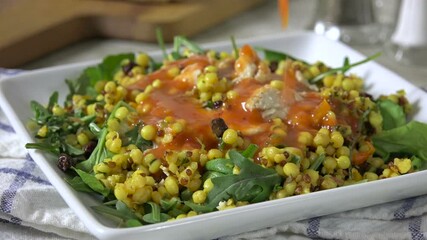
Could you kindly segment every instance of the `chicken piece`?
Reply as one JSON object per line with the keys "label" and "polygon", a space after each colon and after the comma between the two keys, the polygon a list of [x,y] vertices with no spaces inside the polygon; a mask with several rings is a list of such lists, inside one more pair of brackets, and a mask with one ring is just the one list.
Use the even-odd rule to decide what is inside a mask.
{"label": "chicken piece", "polygon": [[260,111],[263,118],[266,119],[281,118],[281,119],[285,118],[288,112],[289,107],[285,105],[282,99],[280,91],[274,88],[269,85],[265,85],[257,89],[247,101],[245,105],[246,109],[252,111],[256,109]]}

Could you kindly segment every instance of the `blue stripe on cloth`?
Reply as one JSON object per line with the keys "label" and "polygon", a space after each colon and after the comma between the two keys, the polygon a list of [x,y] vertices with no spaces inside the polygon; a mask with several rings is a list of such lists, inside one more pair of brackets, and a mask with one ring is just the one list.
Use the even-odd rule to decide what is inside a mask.
{"label": "blue stripe on cloth", "polygon": [[15,133],[15,130],[8,124],[0,122],[0,129],[7,132],[11,133]]}
{"label": "blue stripe on cloth", "polygon": [[316,217],[308,220],[308,225],[306,230],[307,234],[308,237],[313,238],[317,238],[319,234],[318,231],[319,231],[320,221],[321,217]]}
{"label": "blue stripe on cloth", "polygon": [[[0,206],[0,211],[7,213],[11,213],[14,200],[18,190],[24,185],[27,180],[28,179],[22,176],[24,175],[16,175],[14,179],[10,185],[9,188],[4,191],[1,197]],[[30,173],[31,172],[35,169],[35,164],[30,157],[26,162],[25,160],[24,166],[21,169],[22,172],[26,172]]]}
{"label": "blue stripe on cloth", "polygon": [[13,174],[34,182],[44,185],[51,185],[50,182],[43,179],[32,174],[21,170],[10,168],[0,168],[0,173]]}
{"label": "blue stripe on cloth", "polygon": [[414,198],[409,198],[404,200],[403,204],[401,205],[399,209],[397,209],[394,213],[394,218],[397,220],[404,219],[406,216],[406,212],[408,212],[413,206],[416,200],[416,197],[412,197]]}
{"label": "blue stripe on cloth", "polygon": [[426,240],[425,236],[424,235],[421,231],[421,227],[422,219],[421,217],[415,217],[410,220],[408,228],[411,234],[411,238],[414,240]]}

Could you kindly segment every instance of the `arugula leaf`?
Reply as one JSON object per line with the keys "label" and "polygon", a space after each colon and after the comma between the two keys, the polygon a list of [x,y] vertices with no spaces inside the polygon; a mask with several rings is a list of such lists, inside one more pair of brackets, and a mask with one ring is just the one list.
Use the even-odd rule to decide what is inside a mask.
{"label": "arugula leaf", "polygon": [[234,36],[229,37],[231,38],[231,41],[233,50],[233,54],[236,59],[239,55],[239,50],[236,43]]}
{"label": "arugula leaf", "polygon": [[162,51],[163,57],[165,59],[167,59],[167,54],[164,41],[163,34],[161,28],[157,27],[159,28],[156,28],[156,37],[158,44]]}
{"label": "arugula leaf", "polygon": [[313,162],[310,166],[309,169],[316,170],[317,170],[324,161],[326,157],[325,154],[320,154]]}
{"label": "arugula leaf", "polygon": [[195,43],[192,42],[185,37],[180,35],[174,37],[173,50],[171,54],[172,58],[175,60],[182,58],[181,53],[180,54],[181,47],[185,47],[187,48],[192,52],[196,54],[203,54],[204,52],[204,50],[199,46]]}
{"label": "arugula leaf", "polygon": [[106,206],[105,202],[104,205],[92,206],[91,208],[97,212],[100,213],[119,218],[122,222],[124,222],[126,226],[131,227],[141,226],[143,225],[140,220],[142,218],[135,213],[130,209],[124,203],[120,201],[116,201],[115,209],[111,207],[107,206]]}
{"label": "arugula leaf", "polygon": [[118,200],[115,205],[117,211],[118,211],[123,214],[127,216],[127,219],[137,219],[138,217],[135,213],[134,211],[129,208],[128,207],[125,203],[119,200]]}
{"label": "arugula leaf", "polygon": [[67,96],[67,100],[71,99],[72,95],[77,94],[96,96],[96,92],[94,89],[96,82],[103,80],[113,80],[115,74],[121,67],[121,63],[125,60],[129,60],[133,62],[135,57],[133,53],[123,53],[125,54],[111,55],[106,57],[100,64],[86,68],[80,76],[80,77],[75,80],[65,80],[69,88],[70,92]]}
{"label": "arugula leaf", "polygon": [[98,137],[98,141],[97,145],[93,151],[88,159],[77,164],[76,167],[77,168],[89,173],[93,171],[93,167],[101,162],[106,158],[112,154],[108,152],[108,151],[105,146],[106,138],[108,132],[107,128],[103,128],[100,133]]}
{"label": "arugula leaf", "polygon": [[209,193],[207,197],[206,203],[202,205],[196,204],[190,201],[186,201],[185,204],[197,212],[209,212],[214,210],[218,206],[219,202],[232,198],[237,201],[247,201],[251,203],[261,202],[269,198],[270,193],[272,192],[275,186],[281,182],[281,178],[274,169],[268,169],[254,163],[236,150],[230,150],[229,155],[232,162],[240,168],[240,173],[236,175],[232,174],[212,178],[212,180],[214,187]]}
{"label": "arugula leaf", "polygon": [[303,63],[308,65],[308,63],[302,60],[296,58],[292,56],[291,55],[276,51],[256,46],[255,49],[264,53],[265,59],[269,61],[276,62],[283,60],[290,59],[295,61],[299,61]]}
{"label": "arugula leaf", "polygon": [[250,144],[241,154],[245,157],[248,158],[252,158],[255,154],[258,149],[258,146],[254,144]]}
{"label": "arugula leaf", "polygon": [[143,220],[148,223],[157,223],[166,221],[171,218],[170,217],[169,215],[165,213],[161,213],[159,205],[153,202],[148,202],[147,204],[151,207],[151,211],[143,216]]}
{"label": "arugula leaf", "polygon": [[423,161],[427,161],[427,124],[416,121],[412,121],[399,127],[383,131],[380,133],[372,137],[373,144],[376,150],[376,154],[380,155],[382,157],[386,160],[389,160],[390,154],[397,153],[402,153],[412,157],[414,155],[418,158]]}
{"label": "arugula leaf", "polygon": [[48,118],[52,115],[48,110],[48,109],[43,106],[39,103],[35,101],[31,101],[30,104],[30,106],[34,116],[34,120],[39,124],[42,125],[46,123]]}
{"label": "arugula leaf", "polygon": [[415,170],[417,171],[422,170],[427,168],[427,161],[424,161],[417,157],[417,156],[413,156],[410,158],[414,169]]}
{"label": "arugula leaf", "polygon": [[65,178],[65,180],[71,187],[77,191],[84,192],[93,193],[93,190],[83,181],[81,177],[77,176],[75,176],[75,177],[71,179],[72,178]]}
{"label": "arugula leaf", "polygon": [[403,108],[399,105],[398,104],[391,101],[391,100],[386,99],[384,100],[380,100],[376,103],[379,109],[383,119],[383,130],[387,130],[402,126],[406,124],[406,115]]}
{"label": "arugula leaf", "polygon": [[352,68],[370,61],[375,59],[381,55],[381,53],[380,52],[366,58],[363,60],[350,64],[348,60],[345,60],[344,65],[344,66],[337,68],[332,69],[328,71],[318,75],[315,77],[309,80],[309,83],[313,84],[323,79],[324,77],[341,72],[344,73],[348,71],[348,70]]}
{"label": "arugula leaf", "polygon": [[139,123],[127,132],[125,133],[124,144],[127,145],[130,143],[131,143],[137,146],[139,149],[144,150],[149,149],[147,148],[152,148],[153,144],[152,141],[145,140],[141,135],[140,132],[141,123]]}
{"label": "arugula leaf", "polygon": [[[113,155],[106,149],[105,145],[106,141],[106,137],[108,132],[107,128],[105,127],[100,130],[98,126],[94,123],[89,124],[89,129],[97,136],[98,140],[97,146],[95,148],[88,159],[77,164],[76,167],[77,168],[89,173],[93,171],[93,167],[101,162],[106,158]],[[105,122],[107,123],[110,119],[114,118],[115,113],[119,107],[124,106],[130,109],[132,109],[129,105],[122,101],[119,101],[115,106],[108,118]]]}
{"label": "arugula leaf", "polygon": [[59,95],[57,91],[56,91],[50,96],[47,108],[48,111],[52,111],[52,109],[54,106],[54,105],[58,103],[58,95]]}
{"label": "arugula leaf", "polygon": [[131,219],[127,220],[125,224],[126,224],[127,227],[134,227],[143,226],[143,225],[139,220],[135,219]]}
{"label": "arugula leaf", "polygon": [[162,209],[162,210],[167,211],[168,211],[174,208],[178,204],[180,200],[178,198],[174,197],[168,200],[162,199],[160,201],[160,205]]}
{"label": "arugula leaf", "polygon": [[220,173],[226,175],[232,174],[233,172],[234,163],[233,163],[231,159],[219,158],[218,159],[214,159],[207,162],[205,166],[206,170],[215,172]]}
{"label": "arugula leaf", "polygon": [[80,177],[83,182],[90,188],[94,191],[98,193],[99,193],[105,197],[109,195],[110,191],[110,190],[103,185],[95,176],[79,169],[73,167],[73,168]]}
{"label": "arugula leaf", "polygon": [[160,69],[163,64],[164,63],[158,62],[156,62],[153,58],[149,57],[149,61],[148,65],[147,70],[146,69],[147,74],[151,73],[159,69]]}

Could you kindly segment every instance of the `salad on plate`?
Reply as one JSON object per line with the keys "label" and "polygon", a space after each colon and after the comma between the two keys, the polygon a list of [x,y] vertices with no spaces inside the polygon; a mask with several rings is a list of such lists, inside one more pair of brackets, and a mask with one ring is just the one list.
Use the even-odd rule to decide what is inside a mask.
{"label": "salad on plate", "polygon": [[214,211],[220,211],[259,202],[278,199],[399,176],[424,169],[427,158],[427,124],[408,119],[412,109],[403,90],[375,98],[365,91],[363,79],[348,72],[352,68],[374,59],[378,54],[352,64],[346,57],[341,68],[332,68],[321,62],[309,63],[284,53],[249,45],[237,46],[234,41],[231,53],[205,50],[182,36],[177,36],[170,52],[163,50],[163,59],[159,62],[144,53],[108,56],[98,65],[86,68],[77,79],[66,79],[69,90],[65,102],[60,103],[58,93],[53,91],[48,103],[30,102],[33,116],[28,125],[37,141],[26,145],[29,149],[38,149],[52,155],[59,168],[67,174],[66,180],[75,190],[97,195],[102,202],[93,209],[118,221],[118,225],[131,227],[180,219]]}

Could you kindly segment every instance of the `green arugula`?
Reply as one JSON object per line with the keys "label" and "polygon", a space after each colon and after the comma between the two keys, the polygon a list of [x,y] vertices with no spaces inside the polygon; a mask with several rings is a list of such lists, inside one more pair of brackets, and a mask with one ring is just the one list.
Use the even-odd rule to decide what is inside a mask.
{"label": "green arugula", "polygon": [[179,35],[174,37],[173,48],[171,55],[173,59],[173,60],[177,60],[181,58],[182,58],[181,52],[181,48],[184,47],[188,48],[190,51],[196,54],[203,54],[204,52],[204,50],[199,46],[196,43],[192,42],[185,37]]}
{"label": "green arugula", "polygon": [[239,55],[239,50],[237,46],[236,40],[235,40],[234,36],[232,36],[230,37],[231,41],[233,50],[233,55],[237,60],[237,58]]}
{"label": "green arugula", "polygon": [[[76,169],[77,168],[89,173],[93,171],[93,167],[101,162],[106,158],[112,156],[112,154],[106,149],[105,145],[106,141],[106,137],[108,132],[107,128],[103,128],[99,133],[99,135],[97,135],[98,139],[98,140],[97,144],[95,148],[88,159],[81,162],[76,165]],[[93,123],[92,125],[91,123],[93,129],[93,125],[97,125]]]}
{"label": "green arugula", "polygon": [[127,207],[126,204],[121,201],[116,201],[115,208],[113,208],[109,206],[108,207],[106,202],[104,205],[92,206],[91,208],[95,211],[99,213],[108,215],[109,216],[119,218],[121,223],[126,223],[124,224],[128,227],[133,227],[142,226],[142,217],[137,213]]}
{"label": "green arugula", "polygon": [[257,47],[253,47],[258,51],[260,51],[264,53],[264,55],[265,59],[271,62],[277,62],[288,59],[295,61],[299,61],[307,65],[309,65],[308,63],[300,59],[298,59],[288,54],[264,48],[256,46]]}
{"label": "green arugula", "polygon": [[377,58],[382,54],[379,52],[364,59],[360,61],[350,64],[349,60],[347,57],[345,58],[343,66],[338,68],[334,68],[328,71],[318,75],[315,77],[311,79],[309,79],[309,83],[313,84],[323,79],[324,77],[338,73],[343,73],[343,74],[352,68],[368,62]]}
{"label": "green arugula", "polygon": [[[105,146],[107,133],[108,133],[107,127],[105,126],[101,129],[94,123],[89,124],[89,129],[97,136],[98,142],[95,148],[91,154],[89,158],[77,164],[76,168],[80,169],[86,172],[93,172],[93,167],[101,162],[106,158],[114,155],[108,151]],[[148,148],[152,146],[151,142],[144,140],[138,136],[137,132],[139,128],[137,124],[137,126],[125,133],[124,132],[125,137],[124,140],[129,142],[130,141],[134,141],[139,146],[144,148]],[[123,106],[128,108],[130,111],[134,111],[134,109],[123,101],[119,101],[114,107],[108,118],[105,122],[106,123],[114,117],[117,109]]]}
{"label": "green arugula", "polygon": [[[236,175],[231,173],[227,170],[227,174],[212,178],[211,177],[214,187],[209,193],[205,204],[196,204],[190,201],[185,201],[185,204],[197,212],[213,212],[220,202],[232,198],[236,201],[246,201],[253,203],[264,201],[268,199],[275,186],[281,183],[281,178],[274,169],[265,168],[253,162],[242,154],[233,149],[229,151],[230,161],[236,166],[240,168],[240,173]],[[229,164],[225,161],[221,160],[214,164],[215,168],[222,171]],[[249,152],[253,152],[251,149]]]}
{"label": "green arugula", "polygon": [[318,169],[323,163],[326,157],[325,154],[320,154],[313,162],[310,166],[309,169],[315,170],[317,171]]}
{"label": "green arugula", "polygon": [[404,111],[403,107],[398,104],[391,101],[391,100],[386,99],[384,100],[379,100],[377,101],[377,105],[379,109],[383,119],[383,126],[382,126],[384,130],[387,130],[402,126],[406,124],[406,115]]}
{"label": "green arugula", "polygon": [[73,171],[74,169],[84,183],[91,189],[97,193],[98,193],[106,197],[109,195],[110,191],[110,190],[103,185],[95,176],[79,169],[73,167]]}
{"label": "green arugula", "polygon": [[144,150],[154,147],[152,141],[150,141],[143,139],[140,133],[140,130],[142,126],[142,123],[138,123],[138,124],[124,134],[123,143],[124,145],[128,145],[131,143],[138,147],[139,149]]}
{"label": "green arugula", "polygon": [[28,143],[24,146],[28,149],[36,149],[44,151],[57,157],[60,153],[66,153],[71,156],[76,157],[83,155],[84,151],[73,146],[67,143],[65,139],[68,134],[75,133],[80,128],[86,128],[95,118],[95,116],[76,116],[66,112],[64,115],[60,116],[54,115],[52,112],[53,107],[58,104],[58,93],[56,91],[50,96],[48,105],[46,107],[35,101],[30,101],[30,106],[33,113],[33,120],[40,126],[46,125],[48,130],[48,131],[45,137],[35,136],[40,140],[35,143]]}
{"label": "green arugula", "polygon": [[164,213],[162,213],[160,208],[159,205],[153,202],[148,202],[147,204],[147,208],[145,212],[149,212],[148,213],[144,215],[142,219],[145,221],[143,222],[152,223],[150,224],[162,222],[166,221],[171,218],[168,214]]}
{"label": "green arugula", "polygon": [[158,44],[162,51],[163,57],[163,59],[167,59],[167,53],[164,41],[163,34],[161,28],[157,27],[159,28],[156,28],[156,37]]}
{"label": "green arugula", "polygon": [[373,144],[376,150],[376,154],[382,157],[386,160],[390,160],[390,155],[395,154],[403,154],[410,157],[415,156],[422,161],[427,161],[427,150],[426,146],[427,140],[427,124],[416,121],[412,121],[404,125],[391,129],[382,131],[382,132],[373,136],[372,137]]}
{"label": "green arugula", "polygon": [[103,80],[113,80],[115,73],[120,69],[121,65],[124,60],[134,61],[135,57],[133,53],[123,53],[125,54],[111,55],[106,57],[100,64],[86,68],[83,72],[77,79],[73,80],[66,79],[69,90],[69,94],[67,95],[67,99],[70,100],[72,95],[76,94],[85,95],[96,97],[97,94],[94,88],[96,82]]}
{"label": "green arugula", "polygon": [[95,191],[89,187],[82,179],[80,176],[76,176],[73,178],[65,178],[65,180],[74,190],[82,192],[92,193]]}

